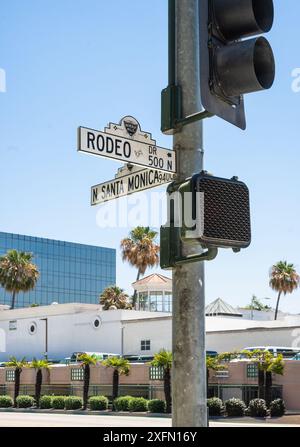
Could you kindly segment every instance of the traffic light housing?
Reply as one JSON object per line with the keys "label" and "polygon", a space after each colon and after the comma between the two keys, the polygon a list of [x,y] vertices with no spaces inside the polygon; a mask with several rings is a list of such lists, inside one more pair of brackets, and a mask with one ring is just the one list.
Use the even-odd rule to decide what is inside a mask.
{"label": "traffic light housing", "polygon": [[201,79],[201,97],[203,106],[207,112],[214,114],[245,130],[246,124],[244,105],[244,94],[268,89],[272,86],[275,75],[275,63],[272,49],[268,41],[263,37],[247,38],[252,36],[256,36],[267,32],[272,28],[274,16],[273,0],[201,0],[199,4],[200,22],[200,57]]}
{"label": "traffic light housing", "polygon": [[[161,268],[170,268],[183,263],[212,259],[216,256],[218,248],[231,248],[235,251],[249,247],[251,240],[250,204],[248,187],[236,177],[226,179],[210,175],[205,170],[180,184],[172,183],[168,188],[168,207],[169,223],[161,228]],[[203,248],[209,249],[204,253],[184,258],[181,253],[182,243],[197,242]]]}

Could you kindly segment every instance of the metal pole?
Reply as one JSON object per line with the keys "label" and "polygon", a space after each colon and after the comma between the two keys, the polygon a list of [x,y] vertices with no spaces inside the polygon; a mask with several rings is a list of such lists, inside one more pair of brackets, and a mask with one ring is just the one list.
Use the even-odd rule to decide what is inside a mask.
{"label": "metal pole", "polygon": [[[206,386],[205,319],[204,270],[204,262],[177,266],[173,271],[173,351],[174,361],[172,371],[173,427],[207,427]],[[175,43],[175,81],[182,89],[182,96],[183,116],[187,116],[201,110],[200,87],[199,40],[199,0],[168,0],[175,3]],[[181,131],[174,136],[173,147],[177,152],[178,170],[177,179],[182,180],[203,169],[202,121],[184,126]],[[185,245],[183,249],[183,255],[191,255],[199,251],[199,246]]]}

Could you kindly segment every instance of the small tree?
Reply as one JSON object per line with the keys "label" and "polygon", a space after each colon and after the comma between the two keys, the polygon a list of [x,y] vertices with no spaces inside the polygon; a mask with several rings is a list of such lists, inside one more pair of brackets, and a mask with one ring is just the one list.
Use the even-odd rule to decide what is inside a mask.
{"label": "small tree", "polygon": [[[137,268],[137,282],[142,274],[143,276],[147,268],[151,268],[158,265],[159,261],[159,255],[160,247],[155,242],[158,233],[148,227],[138,226],[131,231],[128,237],[122,240],[120,245],[121,247],[122,257],[123,261],[127,261],[131,265]],[[137,293],[135,289],[132,301],[132,305],[135,306],[136,302]]]}
{"label": "small tree", "polygon": [[27,364],[26,358],[24,356],[21,360],[17,360],[17,358],[13,356],[11,356],[9,361],[5,363],[5,367],[6,366],[10,368],[14,368],[15,379],[14,388],[14,407],[17,407],[17,398],[19,394],[20,386],[20,380],[21,374],[23,369]]}
{"label": "small tree", "polygon": [[12,293],[11,309],[14,309],[16,296],[20,292],[26,292],[32,290],[35,286],[39,277],[39,273],[37,267],[32,262],[33,256],[31,253],[19,252],[16,250],[9,250],[5,255],[0,257],[0,285],[8,292]]}
{"label": "small tree", "polygon": [[278,311],[279,307],[280,300],[282,293],[285,295],[288,293],[291,293],[299,287],[300,277],[296,271],[293,264],[289,264],[285,261],[281,261],[276,264],[272,266],[270,273],[270,280],[269,284],[272,289],[278,292],[277,302],[276,306],[275,315],[275,320],[277,320]]}
{"label": "small tree", "polygon": [[284,371],[284,367],[283,356],[280,354],[276,356],[269,351],[261,350],[256,350],[252,351],[243,351],[243,354],[256,364],[258,369],[258,387],[259,391],[258,396],[266,401],[268,407],[272,399],[272,384],[273,386],[272,374],[283,375]]}
{"label": "small tree", "polygon": [[105,288],[100,296],[100,298],[99,303],[103,306],[103,310],[108,310],[113,307],[113,308],[120,309],[131,309],[132,307],[128,300],[128,296],[124,291],[124,290],[116,286],[112,286]]}
{"label": "small tree", "polygon": [[[114,369],[113,370],[113,389],[112,398],[113,402],[118,397],[119,391],[119,377],[120,375],[124,375],[128,376],[130,371],[130,364],[128,360],[123,358],[115,357],[109,357],[109,358],[103,361],[102,363],[105,367]],[[114,409],[114,405],[113,403],[113,407]]]}
{"label": "small tree", "polygon": [[164,382],[164,389],[166,404],[166,412],[171,413],[172,400],[171,399],[171,379],[172,357],[172,352],[167,351],[163,349],[154,355],[154,359],[149,363],[153,366],[163,368],[164,374],[163,378]]}
{"label": "small tree", "polygon": [[89,355],[85,353],[79,357],[79,361],[81,362],[81,365],[84,370],[84,377],[83,398],[83,409],[86,410],[88,402],[88,398],[90,381],[90,366],[98,364],[97,363],[97,359],[95,355]]}
{"label": "small tree", "polygon": [[43,379],[43,377],[42,373],[43,369],[49,370],[50,366],[49,362],[46,360],[38,360],[34,357],[33,359],[29,366],[37,371],[36,372],[35,395],[36,406],[39,407],[40,398]]}

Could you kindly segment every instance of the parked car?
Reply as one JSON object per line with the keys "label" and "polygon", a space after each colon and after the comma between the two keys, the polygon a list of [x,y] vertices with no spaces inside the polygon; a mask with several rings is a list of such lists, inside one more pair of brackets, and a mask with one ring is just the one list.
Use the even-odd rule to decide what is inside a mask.
{"label": "parked car", "polygon": [[300,349],[298,349],[291,347],[268,346],[267,346],[260,346],[256,347],[247,347],[242,350],[252,351],[256,350],[267,351],[271,352],[275,357],[279,354],[280,354],[286,359],[291,359],[300,352]]}
{"label": "parked car", "polygon": [[99,361],[105,360],[110,357],[120,357],[120,355],[118,354],[113,353],[95,352],[87,352],[81,351],[79,352],[75,352],[71,355],[69,364],[70,363],[76,363],[80,361],[79,359],[81,355],[85,354],[93,356]]}

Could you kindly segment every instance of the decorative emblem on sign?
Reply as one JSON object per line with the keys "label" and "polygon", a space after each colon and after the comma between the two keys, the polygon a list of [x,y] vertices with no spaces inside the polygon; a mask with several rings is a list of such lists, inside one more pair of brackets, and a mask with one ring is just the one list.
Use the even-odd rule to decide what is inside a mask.
{"label": "decorative emblem on sign", "polygon": [[138,124],[134,123],[131,121],[125,121],[125,118],[124,120],[124,124],[128,134],[132,137],[137,131],[138,129]]}
{"label": "decorative emblem on sign", "polygon": [[120,120],[119,124],[113,123],[109,123],[105,130],[107,133],[120,136],[124,138],[128,138],[128,134],[131,139],[136,141],[146,143],[154,146],[156,145],[156,141],[152,139],[152,134],[141,130],[141,127],[138,121],[134,117],[130,116],[125,116]]}

